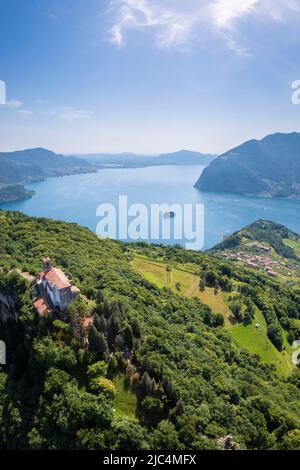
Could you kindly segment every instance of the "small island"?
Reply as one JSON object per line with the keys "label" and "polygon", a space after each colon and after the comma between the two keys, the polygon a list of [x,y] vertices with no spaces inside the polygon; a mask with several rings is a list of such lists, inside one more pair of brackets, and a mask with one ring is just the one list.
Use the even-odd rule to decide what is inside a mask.
{"label": "small island", "polygon": [[11,185],[0,185],[0,203],[4,203],[13,202],[29,199],[35,195],[35,191],[29,190],[25,188],[22,184],[13,184]]}

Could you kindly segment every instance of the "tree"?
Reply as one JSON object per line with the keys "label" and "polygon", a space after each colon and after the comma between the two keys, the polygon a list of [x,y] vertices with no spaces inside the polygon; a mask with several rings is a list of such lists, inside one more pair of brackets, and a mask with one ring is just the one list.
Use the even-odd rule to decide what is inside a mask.
{"label": "tree", "polygon": [[107,363],[103,361],[99,361],[93,364],[88,367],[87,376],[88,374],[89,379],[95,378],[104,377],[107,375],[107,371],[108,367]]}
{"label": "tree", "polygon": [[113,399],[115,397],[116,391],[115,387],[112,381],[103,377],[99,378],[92,379],[91,384],[91,388],[98,393],[109,399]]}
{"label": "tree", "polygon": [[115,339],[114,346],[114,350],[116,351],[120,351],[120,352],[124,351],[125,347],[125,343],[124,339],[122,335],[117,335]]}
{"label": "tree", "polygon": [[289,431],[284,437],[281,444],[279,446],[281,450],[299,450],[300,448],[300,430],[298,429],[294,429],[290,431]]}
{"label": "tree", "polygon": [[180,416],[184,414],[184,404],[183,400],[180,399],[177,403],[176,408],[176,414]]}
{"label": "tree", "polygon": [[76,383],[76,380],[71,378],[71,376],[66,372],[62,370],[55,368],[51,368],[46,374],[44,385],[44,393],[46,396],[53,397],[54,394],[61,393],[64,388],[66,383],[72,383],[70,382]]}
{"label": "tree", "polygon": [[224,318],[222,314],[218,313],[214,314],[213,313],[212,318],[213,326],[215,327],[224,326]]}
{"label": "tree", "polygon": [[161,421],[156,429],[153,433],[152,438],[152,445],[151,447],[157,450],[179,450],[183,448],[179,441],[177,432],[173,424],[167,421]]}
{"label": "tree", "polygon": [[180,282],[176,282],[175,287],[178,293],[179,292],[182,290],[182,286]]}
{"label": "tree", "polygon": [[104,315],[107,320],[111,314],[111,309],[110,305],[106,299],[103,306],[103,315]]}
{"label": "tree", "polygon": [[34,427],[28,434],[28,441],[30,449],[39,450],[43,448],[44,440],[39,431]]}
{"label": "tree", "polygon": [[218,280],[218,276],[216,272],[211,270],[210,270],[206,272],[205,276],[206,284],[210,287],[215,287],[216,280]]}
{"label": "tree", "polygon": [[130,350],[134,349],[133,348],[133,334],[132,327],[129,325],[128,324],[125,328],[124,333],[123,331],[123,336],[126,347]]}
{"label": "tree", "polygon": [[88,338],[89,346],[89,350],[96,353],[99,357],[103,357],[108,351],[108,348],[106,340],[103,334],[104,333],[99,333],[93,325],[92,325],[89,330]]}
{"label": "tree", "polygon": [[98,314],[96,313],[94,313],[93,318],[94,316],[94,321],[93,325],[94,325],[98,332],[102,332],[105,333],[105,329],[103,332],[102,327],[102,326],[100,318]]}
{"label": "tree", "polygon": [[234,300],[229,303],[229,306],[236,320],[241,321],[243,320],[242,310],[243,304],[238,300]]}
{"label": "tree", "polygon": [[151,396],[152,392],[152,382],[147,372],[146,371],[143,375],[141,383],[140,390],[141,400],[142,400],[148,396]]}
{"label": "tree", "polygon": [[120,330],[120,323],[116,314],[114,312],[109,318],[107,322],[107,335],[108,343],[111,349],[113,347],[115,339]]}
{"label": "tree", "polygon": [[282,334],[280,329],[277,325],[273,324],[268,325],[267,334],[269,338],[278,350],[281,351],[283,346],[283,339]]}
{"label": "tree", "polygon": [[114,437],[110,445],[112,449],[125,450],[131,449],[132,450],[140,450],[148,448],[147,447],[145,430],[134,420],[126,418],[117,418],[113,420],[112,428],[112,432]]}
{"label": "tree", "polygon": [[140,322],[135,318],[131,320],[130,324],[132,329],[133,335],[136,338],[140,339],[141,337],[141,329]]}
{"label": "tree", "polygon": [[115,356],[111,356],[108,364],[107,377],[111,379],[116,375],[119,369],[119,365],[117,359],[116,360]]}
{"label": "tree", "polygon": [[150,421],[152,423],[159,421],[160,421],[163,412],[165,407],[165,405],[159,398],[151,397],[147,396],[142,402],[141,405],[141,409],[143,414],[147,420],[149,425]]}
{"label": "tree", "polygon": [[68,370],[73,368],[77,362],[76,356],[74,352],[70,346],[60,346],[56,345],[52,339],[48,337],[46,337],[39,340],[35,340],[33,346],[35,354],[35,359],[40,366],[45,369],[49,369],[56,366],[63,368]]}
{"label": "tree", "polygon": [[173,386],[171,382],[168,377],[164,377],[162,383],[163,389],[169,401],[176,401],[176,394]]}

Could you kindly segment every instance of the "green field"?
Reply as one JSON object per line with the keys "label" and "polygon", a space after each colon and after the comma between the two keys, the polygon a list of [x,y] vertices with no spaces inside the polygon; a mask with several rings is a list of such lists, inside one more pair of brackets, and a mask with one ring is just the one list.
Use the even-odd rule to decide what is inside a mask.
{"label": "green field", "polygon": [[[232,327],[229,330],[236,343],[241,347],[246,349],[251,353],[259,355],[264,363],[275,365],[277,372],[283,376],[288,376],[293,368],[291,361],[290,347],[286,342],[286,351],[279,352],[267,337],[267,326],[264,318],[261,312],[257,310],[254,321],[249,325],[240,324]],[[260,329],[255,326],[256,324],[260,324]]]}
{"label": "green field", "polygon": [[[199,291],[200,276],[190,272],[195,270],[195,265],[178,267],[172,267],[170,272],[167,271],[167,264],[162,262],[154,261],[150,260],[143,256],[135,254],[132,264],[135,269],[140,273],[149,281],[161,288],[166,287],[170,288],[174,292],[189,297],[196,297],[211,308],[213,312],[222,314],[225,320],[225,324],[229,325],[232,314],[226,300],[226,294],[220,291],[216,296],[213,288],[206,288],[204,292]],[[177,291],[176,284],[180,283],[181,289]]]}
{"label": "green field", "polygon": [[[232,336],[236,344],[254,354],[258,354],[265,363],[274,365],[278,373],[283,376],[288,376],[293,368],[291,360],[291,353],[289,344],[285,340],[285,346],[286,350],[281,353],[276,349],[267,336],[267,326],[264,318],[261,312],[257,309],[254,321],[249,325],[240,324],[234,325],[231,311],[228,305],[226,297],[229,295],[220,291],[216,296],[213,288],[206,288],[204,292],[200,292],[199,287],[200,277],[195,274],[195,266],[177,266],[171,268],[171,272],[167,272],[167,264],[161,261],[153,261],[143,255],[135,254],[132,266],[148,280],[160,288],[167,287],[178,294],[190,297],[195,296],[211,308],[214,313],[221,313],[225,321],[225,325]],[[176,283],[180,283],[181,287],[180,292],[176,288]],[[259,329],[255,326],[258,322],[262,328]]]}
{"label": "green field", "polygon": [[115,413],[116,416],[119,416],[131,418],[135,418],[137,401],[136,397],[132,391],[126,388],[123,375],[117,375],[113,380],[116,390],[116,394],[114,403]]}
{"label": "green field", "polygon": [[294,249],[295,253],[299,256],[300,256],[300,242],[299,242],[295,240],[287,239],[283,239],[283,242],[288,246]]}

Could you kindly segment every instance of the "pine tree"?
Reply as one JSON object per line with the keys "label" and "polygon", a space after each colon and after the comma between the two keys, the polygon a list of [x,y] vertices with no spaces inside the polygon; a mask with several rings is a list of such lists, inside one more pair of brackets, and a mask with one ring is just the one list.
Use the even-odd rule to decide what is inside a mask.
{"label": "pine tree", "polygon": [[141,399],[143,400],[145,397],[150,396],[152,395],[152,391],[153,387],[152,382],[147,372],[145,372],[142,379],[141,386]]}
{"label": "pine tree", "polygon": [[108,351],[108,348],[106,340],[103,334],[104,333],[99,333],[93,325],[89,330],[88,340],[89,342],[89,350],[96,353],[101,359]]}
{"label": "pine tree", "polygon": [[204,292],[206,287],[205,280],[202,278],[201,278],[199,287],[201,292]]}
{"label": "pine tree", "polygon": [[124,351],[125,347],[125,342],[122,335],[117,335],[115,341],[114,347],[115,351]]}
{"label": "pine tree", "polygon": [[126,347],[130,350],[132,350],[133,346],[133,338],[132,329],[130,325],[127,325],[124,331],[123,335]]}
{"label": "pine tree", "polygon": [[132,321],[130,322],[134,338],[141,338],[141,329],[140,324],[138,320],[134,318],[134,319],[130,320]]}

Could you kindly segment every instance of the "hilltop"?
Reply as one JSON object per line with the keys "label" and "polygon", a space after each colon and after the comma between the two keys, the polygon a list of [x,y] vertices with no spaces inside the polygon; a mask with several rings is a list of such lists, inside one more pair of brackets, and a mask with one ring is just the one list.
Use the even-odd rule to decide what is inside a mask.
{"label": "hilltop", "polygon": [[176,165],[180,166],[193,165],[201,165],[205,166],[210,164],[216,157],[216,155],[207,154],[185,150],[181,150],[177,152],[161,154],[157,156],[150,156],[140,155],[132,153],[110,154],[99,153],[99,154],[80,155],[80,156],[99,168],[111,166],[111,167],[132,168],[140,168],[152,166],[161,166]]}
{"label": "hilltop", "polygon": [[2,198],[0,192],[0,202],[7,202],[6,195],[9,190],[9,200],[18,200],[30,197],[30,193],[23,188],[23,192],[19,186],[32,182],[42,181],[51,176],[60,176],[95,171],[90,163],[82,159],[75,157],[67,157],[42,148],[30,149],[12,152],[0,153],[0,185],[2,189],[7,185],[11,185]]}
{"label": "hilltop", "polygon": [[282,225],[270,221],[258,220],[228,237],[224,237],[224,241],[212,248],[210,252],[214,254],[223,256],[225,259],[238,261],[248,267],[260,270],[267,273],[271,276],[280,278],[290,282],[297,281],[297,277],[300,276],[300,236]]}
{"label": "hilltop", "polygon": [[268,196],[269,197],[277,197],[300,198],[300,133],[284,134],[279,133],[270,135],[261,140],[251,140],[223,154],[213,161],[203,172],[195,186],[200,190],[206,192],[231,193]]}
{"label": "hilltop", "polygon": [[[300,316],[300,293],[263,276],[232,264],[206,253],[188,252],[178,247],[154,247],[144,244],[128,245],[109,240],[100,240],[90,231],[77,225],[40,218],[31,218],[19,213],[0,211],[0,336],[7,344],[7,364],[0,373],[0,446],[9,449],[168,449],[222,449],[225,437],[231,434],[231,447],[245,449],[276,449],[299,448],[299,375],[289,360],[293,339],[298,333],[297,320]],[[50,314],[40,317],[32,307],[36,293],[30,279],[41,272],[41,259],[49,255],[54,266],[61,268],[81,291],[80,298],[70,305],[64,318]],[[252,349],[223,325],[226,311],[218,312],[218,301],[210,308],[208,304],[211,290],[218,300],[221,296],[236,316],[237,328],[254,328],[257,313],[264,319],[262,335],[264,358]],[[160,270],[139,263],[143,258],[165,267],[167,286]],[[94,325],[87,331],[82,329],[82,318],[93,317]],[[194,275],[192,286],[185,273]],[[270,341],[267,355],[264,349],[266,341]]]}

